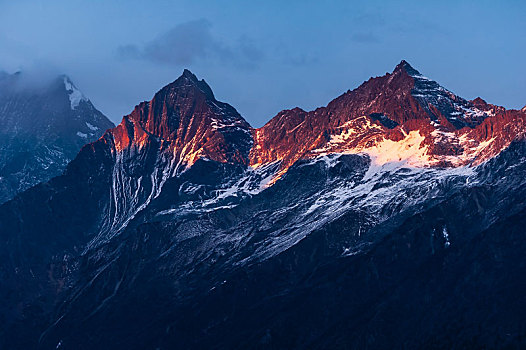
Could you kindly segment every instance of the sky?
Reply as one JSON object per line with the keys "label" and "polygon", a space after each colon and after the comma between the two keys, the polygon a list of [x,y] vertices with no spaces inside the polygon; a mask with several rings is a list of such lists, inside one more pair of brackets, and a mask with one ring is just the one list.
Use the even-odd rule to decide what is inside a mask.
{"label": "sky", "polygon": [[66,73],[99,110],[117,123],[141,101],[150,100],[156,91],[178,78],[186,67],[210,85],[217,99],[232,104],[253,127],[260,127],[280,111],[298,106],[307,111],[322,106],[349,89],[353,89],[369,78],[391,72],[403,58],[421,72],[462,97],[472,99],[479,96],[491,103],[521,109],[526,103],[526,1],[461,1],[322,1],[277,1],[139,0],[0,0],[0,69],[11,73],[20,70]]}

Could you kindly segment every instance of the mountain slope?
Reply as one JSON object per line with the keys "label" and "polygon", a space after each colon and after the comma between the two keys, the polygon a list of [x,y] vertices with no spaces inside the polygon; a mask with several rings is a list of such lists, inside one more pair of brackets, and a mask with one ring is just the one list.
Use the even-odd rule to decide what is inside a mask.
{"label": "mountain slope", "polygon": [[98,140],[83,147],[77,156],[67,167],[63,175],[29,189],[4,205],[0,213],[0,231],[3,243],[0,247],[0,256],[5,257],[0,268],[5,280],[0,292],[7,302],[1,318],[3,332],[0,337],[3,341],[16,332],[20,323],[25,335],[20,338],[33,343],[37,335],[30,332],[41,332],[40,325],[28,326],[25,322],[29,320],[44,320],[64,289],[65,278],[72,270],[68,267],[71,260],[89,249],[100,246],[121,232],[139,211],[145,208],[158,193],[167,179],[183,173],[199,156],[233,165],[245,164],[251,144],[250,127],[231,106],[215,100],[205,81],[199,81],[186,70],[180,78],[158,92],[150,102],[142,103],[116,127],[108,131]]}
{"label": "mountain slope", "polygon": [[[526,152],[523,139],[525,113],[490,105],[480,99],[467,102],[422,76],[404,61],[390,75],[372,79],[312,113],[296,109],[279,114],[261,129],[253,129],[230,105],[217,101],[208,85],[188,71],[155,94],[152,100],[140,104],[118,125],[98,140],[84,147],[62,175],[29,190],[0,207],[0,270],[4,280],[0,295],[6,302],[0,310],[1,347],[100,349],[120,348],[345,348],[426,347],[522,345],[526,328],[514,327],[508,310],[526,310],[523,299],[500,300],[493,287],[502,281],[509,296],[519,296],[523,287],[512,283],[523,271],[516,248],[523,247],[520,213],[524,210]],[[477,312],[482,299],[495,306],[484,315]],[[459,309],[464,322],[451,322]],[[501,242],[496,256],[492,242]],[[484,291],[485,299],[472,290]],[[508,269],[510,278],[500,277]],[[414,328],[414,335],[402,332]],[[487,268],[487,277],[479,267]]]}
{"label": "mountain slope", "polygon": [[[76,285],[56,312],[54,325],[45,332],[42,343],[51,347],[61,341],[66,348],[78,346],[108,348],[119,346],[134,348],[154,347],[213,348],[227,349],[253,347],[324,348],[409,346],[415,348],[433,345],[440,348],[456,344],[471,346],[520,345],[524,330],[513,316],[526,305],[518,296],[524,291],[523,286],[514,284],[524,271],[519,253],[524,245],[520,217],[526,188],[522,176],[526,162],[525,143],[517,143],[505,151],[496,162],[478,167],[469,173],[444,174],[442,170],[426,170],[424,174],[409,173],[405,168],[379,170],[375,179],[368,179],[369,162],[366,157],[352,155],[340,157],[329,166],[324,162],[297,164],[270,188],[232,208],[224,208],[204,214],[180,213],[177,218],[165,216],[137,226],[130,225],[123,237],[88,253],[79,260],[80,269],[70,277]],[[196,186],[206,183],[203,168],[181,179],[181,185],[190,180]],[[319,205],[318,200],[327,191],[343,194],[347,186],[347,195]],[[510,296],[509,303],[500,298],[504,290]],[[493,305],[481,315],[480,305]],[[510,244],[505,243],[509,234],[513,235]],[[165,195],[171,198],[180,188]],[[109,330],[111,323],[121,327]],[[457,323],[459,309],[463,318]],[[96,335],[85,340],[86,333]],[[367,192],[359,190],[369,184]]]}
{"label": "mountain slope", "polygon": [[32,77],[20,72],[12,75],[4,74],[0,79],[0,202],[5,202],[21,191],[60,174],[65,168],[68,162],[74,158],[82,146],[97,139],[109,128],[113,127],[112,123],[78,90],[67,76],[60,76],[45,84],[35,84],[31,82]]}

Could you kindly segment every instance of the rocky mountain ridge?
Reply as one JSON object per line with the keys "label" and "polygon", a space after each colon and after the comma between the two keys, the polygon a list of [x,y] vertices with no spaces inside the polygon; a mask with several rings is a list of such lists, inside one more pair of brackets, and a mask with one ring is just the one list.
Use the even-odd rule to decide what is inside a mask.
{"label": "rocky mountain ridge", "polygon": [[282,171],[299,159],[333,153],[368,153],[382,163],[394,161],[406,161],[415,166],[446,166],[453,167],[473,163],[478,164],[494,156],[510,144],[513,139],[524,134],[524,111],[507,110],[502,107],[491,105],[479,98],[472,101],[464,100],[418,72],[403,60],[393,72],[377,78],[372,78],[353,91],[349,91],[332,101],[328,105],[311,112],[306,112],[298,108],[281,112],[260,129],[255,130],[255,146],[251,153],[251,165],[257,165],[275,161],[283,161]]}
{"label": "rocky mountain ridge", "polygon": [[[216,100],[209,86],[189,71],[138,106],[98,140],[83,147],[62,175],[32,188],[0,207],[0,269],[3,279],[0,295],[6,302],[0,310],[0,343],[1,347],[89,349],[132,348],[320,348],[446,347],[460,343],[468,347],[524,345],[525,331],[508,310],[526,310],[522,302],[509,303],[522,289],[512,282],[525,271],[514,248],[525,246],[520,236],[524,206],[526,152],[523,139],[525,113],[488,104],[480,99],[465,101],[421,75],[404,60],[388,75],[370,80],[311,113],[296,109],[281,112],[260,129],[253,129],[231,106]],[[476,286],[487,294],[473,298],[471,286]],[[461,309],[464,322],[450,322]],[[491,305],[485,316],[479,314],[480,305]],[[510,271],[510,279],[501,279],[503,269]],[[403,329],[419,329],[415,334],[404,334]]]}

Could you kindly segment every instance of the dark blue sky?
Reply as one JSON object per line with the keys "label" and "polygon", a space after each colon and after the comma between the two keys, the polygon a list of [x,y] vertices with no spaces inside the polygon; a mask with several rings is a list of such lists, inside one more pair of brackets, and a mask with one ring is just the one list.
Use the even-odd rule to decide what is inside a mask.
{"label": "dark blue sky", "polygon": [[70,0],[12,1],[0,0],[0,68],[12,72],[17,69],[68,73],[95,105],[116,122],[142,100],[149,100],[156,91],[179,76],[184,68],[188,68],[211,85],[217,98],[233,105],[254,126],[261,126],[282,109],[298,106],[308,110],[324,105],[347,89],[353,89],[371,76],[378,76],[392,70],[401,59],[405,59],[424,74],[456,93],[468,99],[480,96],[489,102],[519,109],[526,104],[526,1],[270,1],[202,1]]}

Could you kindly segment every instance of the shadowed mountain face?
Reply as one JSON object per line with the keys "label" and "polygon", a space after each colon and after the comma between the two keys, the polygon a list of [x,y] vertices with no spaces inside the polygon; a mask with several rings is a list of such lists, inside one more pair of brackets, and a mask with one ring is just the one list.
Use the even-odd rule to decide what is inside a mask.
{"label": "shadowed mountain face", "polygon": [[526,240],[522,239],[525,186],[526,147],[523,138],[525,113],[487,104],[481,99],[467,101],[446,90],[402,61],[392,73],[370,80],[315,111],[284,110],[260,129],[252,129],[233,107],[216,100],[209,86],[188,71],[155,94],[151,101],[139,104],[121,123],[81,150],[62,175],[32,188],[0,207],[0,272],[3,277],[0,296],[5,302],[0,309],[0,346],[7,348],[75,349],[154,348],[394,348],[524,347],[526,327],[518,316],[526,309],[521,252]]}
{"label": "shadowed mountain face", "polygon": [[108,129],[114,126],[74,85],[67,76],[60,76],[44,84],[31,83],[31,77],[22,73],[4,74],[0,78],[0,203],[7,201],[19,192],[62,173],[68,162],[74,158],[82,146],[97,139]]}

